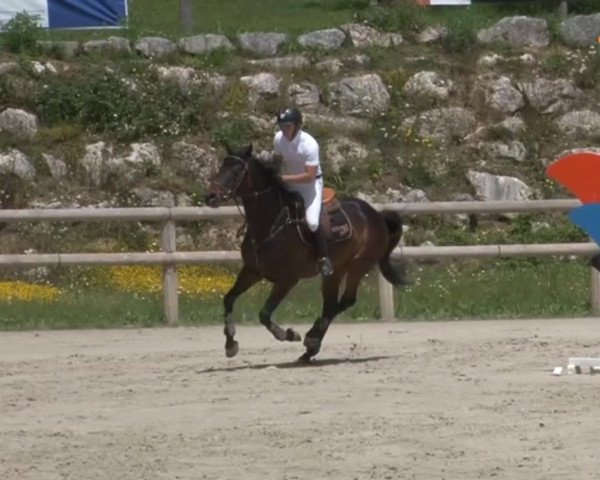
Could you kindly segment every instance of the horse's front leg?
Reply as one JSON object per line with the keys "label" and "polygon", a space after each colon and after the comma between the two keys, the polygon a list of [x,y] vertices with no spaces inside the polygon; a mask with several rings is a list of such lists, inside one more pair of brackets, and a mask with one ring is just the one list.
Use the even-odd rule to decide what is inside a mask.
{"label": "horse's front leg", "polygon": [[232,314],[234,303],[239,296],[263,278],[259,272],[247,266],[243,266],[242,270],[240,271],[232,288],[225,294],[223,302],[224,308],[224,333],[226,337],[225,351],[227,357],[233,357],[238,353],[239,347],[238,343],[234,338],[236,332],[235,323]]}
{"label": "horse's front leg", "polygon": [[299,279],[294,279],[281,282],[274,283],[272,290],[259,314],[260,321],[273,335],[277,340],[284,341],[301,341],[301,335],[291,328],[285,330],[271,320],[271,316],[274,311],[289,292],[297,283]]}

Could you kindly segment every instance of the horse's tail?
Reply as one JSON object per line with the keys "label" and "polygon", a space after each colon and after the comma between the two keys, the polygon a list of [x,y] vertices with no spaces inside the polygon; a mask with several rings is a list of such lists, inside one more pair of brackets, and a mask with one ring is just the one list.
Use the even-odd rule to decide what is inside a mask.
{"label": "horse's tail", "polygon": [[379,261],[380,270],[384,277],[393,285],[398,286],[407,285],[410,283],[407,276],[406,267],[404,261],[393,266],[390,261],[390,255],[399,242],[403,232],[403,223],[399,213],[388,211],[381,212],[381,213],[388,231],[389,239],[385,252]]}

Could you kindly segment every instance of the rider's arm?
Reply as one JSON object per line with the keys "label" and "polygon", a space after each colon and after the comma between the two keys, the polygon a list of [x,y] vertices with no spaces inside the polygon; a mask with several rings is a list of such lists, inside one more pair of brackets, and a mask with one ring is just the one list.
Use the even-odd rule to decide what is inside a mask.
{"label": "rider's arm", "polygon": [[282,181],[290,183],[310,183],[316,178],[319,165],[319,147],[317,143],[313,141],[312,144],[309,144],[304,152],[305,157],[304,172],[300,174],[288,175],[282,175]]}
{"label": "rider's arm", "polygon": [[317,174],[317,165],[305,165],[305,172],[298,174],[285,174],[281,175],[282,181],[288,183],[308,183],[314,180]]}

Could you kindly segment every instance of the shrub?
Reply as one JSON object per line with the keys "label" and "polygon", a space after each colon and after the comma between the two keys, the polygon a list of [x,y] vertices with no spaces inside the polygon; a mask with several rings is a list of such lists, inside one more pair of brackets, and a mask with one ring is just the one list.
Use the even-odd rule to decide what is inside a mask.
{"label": "shrub", "polygon": [[598,13],[600,10],[600,0],[580,0],[576,1],[569,1],[569,13],[585,14],[589,14]]}
{"label": "shrub", "polygon": [[4,41],[9,50],[14,53],[22,53],[27,52],[34,53],[37,49],[37,43],[41,29],[38,24],[38,16],[32,16],[25,12],[17,14],[4,25]]}
{"label": "shrub", "polygon": [[203,95],[198,89],[185,92],[170,85],[165,85],[151,72],[133,73],[127,77],[111,69],[97,66],[86,68],[84,72],[68,80],[62,78],[49,80],[47,87],[39,95],[37,100],[39,117],[49,126],[64,124],[79,124],[89,130],[99,133],[110,133],[120,140],[132,140],[151,135],[165,135],[178,136],[187,133],[199,124],[199,118],[202,113]]}
{"label": "shrub", "polygon": [[447,22],[447,34],[443,37],[442,42],[444,50],[450,53],[457,53],[470,51],[476,47],[477,43],[477,31],[480,26],[480,22],[477,17],[465,16],[458,16],[449,18]]}
{"label": "shrub", "polygon": [[397,0],[384,2],[387,7],[379,6],[375,6],[369,9],[359,12],[356,16],[358,20],[372,25],[378,28],[389,31],[398,31],[402,32],[421,31],[427,24],[427,14],[425,9],[412,0]]}

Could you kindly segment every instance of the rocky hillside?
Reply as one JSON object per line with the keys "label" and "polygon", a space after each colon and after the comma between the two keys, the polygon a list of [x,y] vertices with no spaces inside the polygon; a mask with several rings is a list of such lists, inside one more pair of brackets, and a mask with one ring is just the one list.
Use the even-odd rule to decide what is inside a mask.
{"label": "rocky hillside", "polygon": [[[282,104],[297,104],[305,113],[305,126],[321,143],[326,182],[342,192],[381,202],[480,199],[486,200],[543,198],[565,195],[544,177],[544,166],[566,150],[595,147],[600,136],[599,93],[600,53],[595,39],[600,30],[600,14],[569,17],[556,32],[541,18],[509,17],[479,32],[471,45],[451,49],[443,25],[416,33],[379,31],[364,24],[350,24],[293,37],[279,33],[245,33],[233,38],[208,33],[174,41],[150,36],[132,43],[120,37],[85,42],[39,42],[44,52],[34,58],[2,54],[0,61],[0,201],[2,208],[49,208],[88,206],[200,206],[207,179],[222,157],[224,143],[237,144],[253,141],[256,150],[268,156],[274,131],[274,113]],[[71,244],[96,243],[101,236],[114,239],[102,248],[132,246],[149,248],[149,226],[140,226],[140,236],[129,227],[116,236],[114,229],[77,236]],[[4,252],[20,251],[23,236],[37,249],[57,249],[36,227],[5,227],[1,237]],[[186,227],[182,248],[209,248],[224,241],[214,233],[221,229],[207,226]],[[410,243],[451,241],[439,238],[445,225],[424,222],[408,239]],[[449,227],[473,231],[460,217],[446,220]],[[44,232],[56,236],[56,227],[47,226]],[[225,235],[233,243],[235,229]]]}

